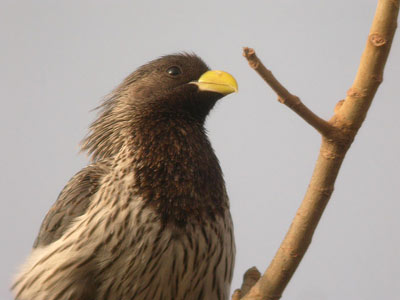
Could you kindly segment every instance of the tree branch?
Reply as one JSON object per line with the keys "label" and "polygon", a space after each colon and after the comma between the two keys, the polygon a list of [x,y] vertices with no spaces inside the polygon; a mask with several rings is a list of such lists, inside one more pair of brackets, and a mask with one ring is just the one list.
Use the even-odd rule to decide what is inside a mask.
{"label": "tree branch", "polygon": [[250,267],[245,273],[243,277],[243,280],[241,288],[234,291],[234,293],[232,297],[232,300],[239,300],[243,297],[242,296],[247,294],[251,288],[255,285],[258,280],[260,279],[261,275],[257,268],[255,267]]}
{"label": "tree branch", "polygon": [[290,108],[323,135],[328,136],[334,128],[326,121],[321,118],[315,114],[306,106],[302,102],[300,98],[290,93],[275,77],[269,69],[267,69],[257,56],[253,48],[244,47],[243,52],[243,56],[248,60],[249,64],[266,82],[276,93],[278,96],[278,101],[284,104]]}
{"label": "tree branch", "polygon": [[346,153],[363,122],[378,87],[382,81],[384,68],[390,49],[397,23],[400,0],[379,0],[374,19],[363,55],[362,55],[358,71],[352,86],[348,91],[346,99],[339,102],[333,116],[329,122],[322,120],[301,103],[299,99],[288,92],[262,64],[251,49],[245,48],[244,53],[250,64],[273,89],[284,102],[323,135],[319,156],[306,194],[280,247],[265,273],[242,299],[249,300],[274,300],[279,299],[286,286],[294,273],[311,242],[313,234],[333,191],[336,178]]}

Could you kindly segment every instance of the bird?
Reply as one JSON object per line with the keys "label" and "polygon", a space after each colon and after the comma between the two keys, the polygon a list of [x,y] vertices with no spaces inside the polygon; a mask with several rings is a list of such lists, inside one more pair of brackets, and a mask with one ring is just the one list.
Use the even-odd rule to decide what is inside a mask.
{"label": "bird", "polygon": [[206,118],[219,99],[238,90],[238,85],[234,77],[227,72],[210,69],[200,57],[193,53],[178,53],[160,57],[145,64],[129,75],[108,95],[100,106],[97,118],[90,126],[89,132],[82,142],[81,149],[89,154],[90,164],[70,179],[43,220],[31,253],[18,271],[11,288],[16,300],[127,300],[196,299],[219,300],[228,299],[235,258],[235,242],[229,201],[222,171],[205,129]]}

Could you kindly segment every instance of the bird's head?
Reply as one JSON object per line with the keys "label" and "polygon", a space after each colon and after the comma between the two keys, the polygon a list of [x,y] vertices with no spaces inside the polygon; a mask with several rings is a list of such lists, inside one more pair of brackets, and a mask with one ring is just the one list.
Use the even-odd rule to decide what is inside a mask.
{"label": "bird's head", "polygon": [[102,111],[99,117],[90,127],[91,133],[83,142],[82,148],[92,154],[95,160],[116,154],[122,145],[126,130],[132,127],[135,120],[166,118],[186,118],[202,123],[216,102],[223,97],[238,90],[238,86],[233,76],[223,71],[209,70],[208,66],[197,56],[192,54],[175,54],[161,57],[140,67],[125,79],[111,94],[101,107]]}
{"label": "bird's head", "polygon": [[174,112],[183,113],[187,113],[193,117],[198,117],[203,120],[214,105],[216,101],[226,95],[237,91],[238,87],[235,79],[228,73],[221,71],[210,71],[206,64],[196,55],[184,54],[178,54],[160,57],[139,68],[124,80],[117,90],[118,94],[125,95],[126,100],[143,112],[144,110],[156,114],[168,111],[172,116]]}

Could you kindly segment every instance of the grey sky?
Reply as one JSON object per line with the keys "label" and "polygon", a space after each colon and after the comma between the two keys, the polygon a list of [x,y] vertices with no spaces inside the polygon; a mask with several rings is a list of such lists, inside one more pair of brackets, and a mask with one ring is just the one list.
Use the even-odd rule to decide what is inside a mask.
{"label": "grey sky", "polygon": [[[0,215],[1,246],[0,299],[12,299],[8,289],[12,275],[28,254],[43,217],[69,178],[87,163],[85,154],[78,155],[78,146],[96,112],[89,112],[127,75],[137,67],[158,56],[180,51],[195,51],[213,68],[228,71],[238,79],[240,92],[223,99],[206,122],[210,137],[222,165],[230,197],[237,242],[237,260],[232,290],[239,287],[243,273],[249,267],[255,265],[263,272],[278,247],[305,192],[318,152],[320,138],[316,132],[291,111],[276,101],[276,97],[241,56],[242,46],[253,46],[264,62],[285,85],[321,117],[329,118],[337,101],[343,99],[353,80],[375,10],[377,0],[297,1],[134,1],[14,1],[1,0],[0,5],[0,70],[1,108],[0,129],[2,140],[0,151],[1,185],[2,197]],[[335,191],[315,235],[310,248],[285,293],[283,299],[364,299],[395,299],[400,293],[400,226],[399,175],[400,165],[399,112],[400,42],[398,31],[387,65],[383,82],[376,96],[366,121],[347,156],[338,179]]]}

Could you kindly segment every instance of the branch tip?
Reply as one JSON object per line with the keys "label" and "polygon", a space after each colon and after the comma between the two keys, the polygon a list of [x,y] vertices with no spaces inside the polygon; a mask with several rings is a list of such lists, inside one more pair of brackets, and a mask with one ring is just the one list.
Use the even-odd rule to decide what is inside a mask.
{"label": "branch tip", "polygon": [[240,291],[241,289],[241,293],[243,296],[247,294],[249,290],[253,287],[260,278],[261,276],[261,274],[255,266],[253,266],[246,271],[243,277],[243,281]]}
{"label": "branch tip", "polygon": [[253,48],[245,47],[243,49],[243,56],[247,59],[249,64],[251,68],[256,69],[259,67],[260,63],[260,62],[257,56],[256,55],[255,51]]}

